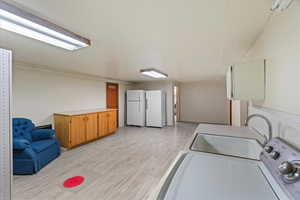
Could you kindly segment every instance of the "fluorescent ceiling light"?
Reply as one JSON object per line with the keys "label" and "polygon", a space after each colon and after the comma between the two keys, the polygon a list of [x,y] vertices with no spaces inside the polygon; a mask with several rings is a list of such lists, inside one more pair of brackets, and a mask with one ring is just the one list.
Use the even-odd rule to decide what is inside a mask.
{"label": "fluorescent ceiling light", "polygon": [[74,50],[89,46],[91,41],[71,32],[60,27],[45,20],[17,8],[0,0],[0,28],[23,35],[27,37],[35,39],[49,44],[69,50]]}
{"label": "fluorescent ceiling light", "polygon": [[274,11],[283,11],[289,8],[293,1],[294,0],[272,0],[273,2],[272,1],[272,6],[271,10]]}
{"label": "fluorescent ceiling light", "polygon": [[150,69],[146,69],[140,70],[141,73],[146,76],[153,77],[151,78],[163,79],[168,77],[168,75],[158,70],[152,68]]}

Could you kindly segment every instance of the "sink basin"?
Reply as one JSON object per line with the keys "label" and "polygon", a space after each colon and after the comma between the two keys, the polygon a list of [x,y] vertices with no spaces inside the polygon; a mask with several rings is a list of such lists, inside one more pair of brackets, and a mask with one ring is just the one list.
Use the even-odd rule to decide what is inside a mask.
{"label": "sink basin", "polygon": [[244,158],[248,159],[259,160],[259,156],[261,151],[262,151],[262,147],[257,140],[253,139],[244,138],[219,135],[197,133],[190,148],[191,151],[195,151],[211,153],[216,154],[225,155]]}

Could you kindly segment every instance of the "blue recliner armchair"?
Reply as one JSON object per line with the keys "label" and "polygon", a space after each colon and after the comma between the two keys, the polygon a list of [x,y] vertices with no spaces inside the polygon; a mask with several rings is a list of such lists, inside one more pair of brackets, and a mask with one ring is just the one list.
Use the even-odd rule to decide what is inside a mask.
{"label": "blue recliner armchair", "polygon": [[13,121],[13,170],[14,174],[22,175],[27,174],[33,174],[39,171],[43,167],[60,155],[60,146],[56,138],[52,137],[55,135],[55,131],[50,129],[36,129],[34,125],[31,120],[23,118],[14,118]]}

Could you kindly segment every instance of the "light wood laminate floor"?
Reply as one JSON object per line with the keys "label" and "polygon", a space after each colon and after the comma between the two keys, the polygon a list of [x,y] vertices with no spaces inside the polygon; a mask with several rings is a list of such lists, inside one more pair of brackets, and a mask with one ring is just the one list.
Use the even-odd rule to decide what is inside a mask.
{"label": "light wood laminate floor", "polygon": [[[179,123],[174,127],[167,127],[162,129],[156,128],[144,128],[130,127],[120,128],[117,133],[97,141],[63,152],[61,156],[52,162],[35,175],[25,176],[14,176],[13,200],[117,200],[143,200],[147,198],[165,172],[180,150],[182,150],[191,137],[196,127],[196,124]],[[68,189],[63,188],[62,184],[64,180],[70,177],[80,175],[86,178],[85,182],[76,188]]]}

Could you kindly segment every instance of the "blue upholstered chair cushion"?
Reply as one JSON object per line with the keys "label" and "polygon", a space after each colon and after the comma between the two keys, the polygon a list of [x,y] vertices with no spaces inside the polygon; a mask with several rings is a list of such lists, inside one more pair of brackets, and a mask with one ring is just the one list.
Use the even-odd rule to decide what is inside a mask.
{"label": "blue upholstered chair cushion", "polygon": [[55,130],[49,129],[34,129],[33,131],[32,129],[31,137],[32,135],[32,140],[35,141],[49,139],[53,138],[53,137],[55,134]]}
{"label": "blue upholstered chair cushion", "polygon": [[46,140],[43,140],[32,142],[31,145],[33,149],[36,153],[39,153],[50,147],[52,145],[56,144],[56,140],[50,139]]}

